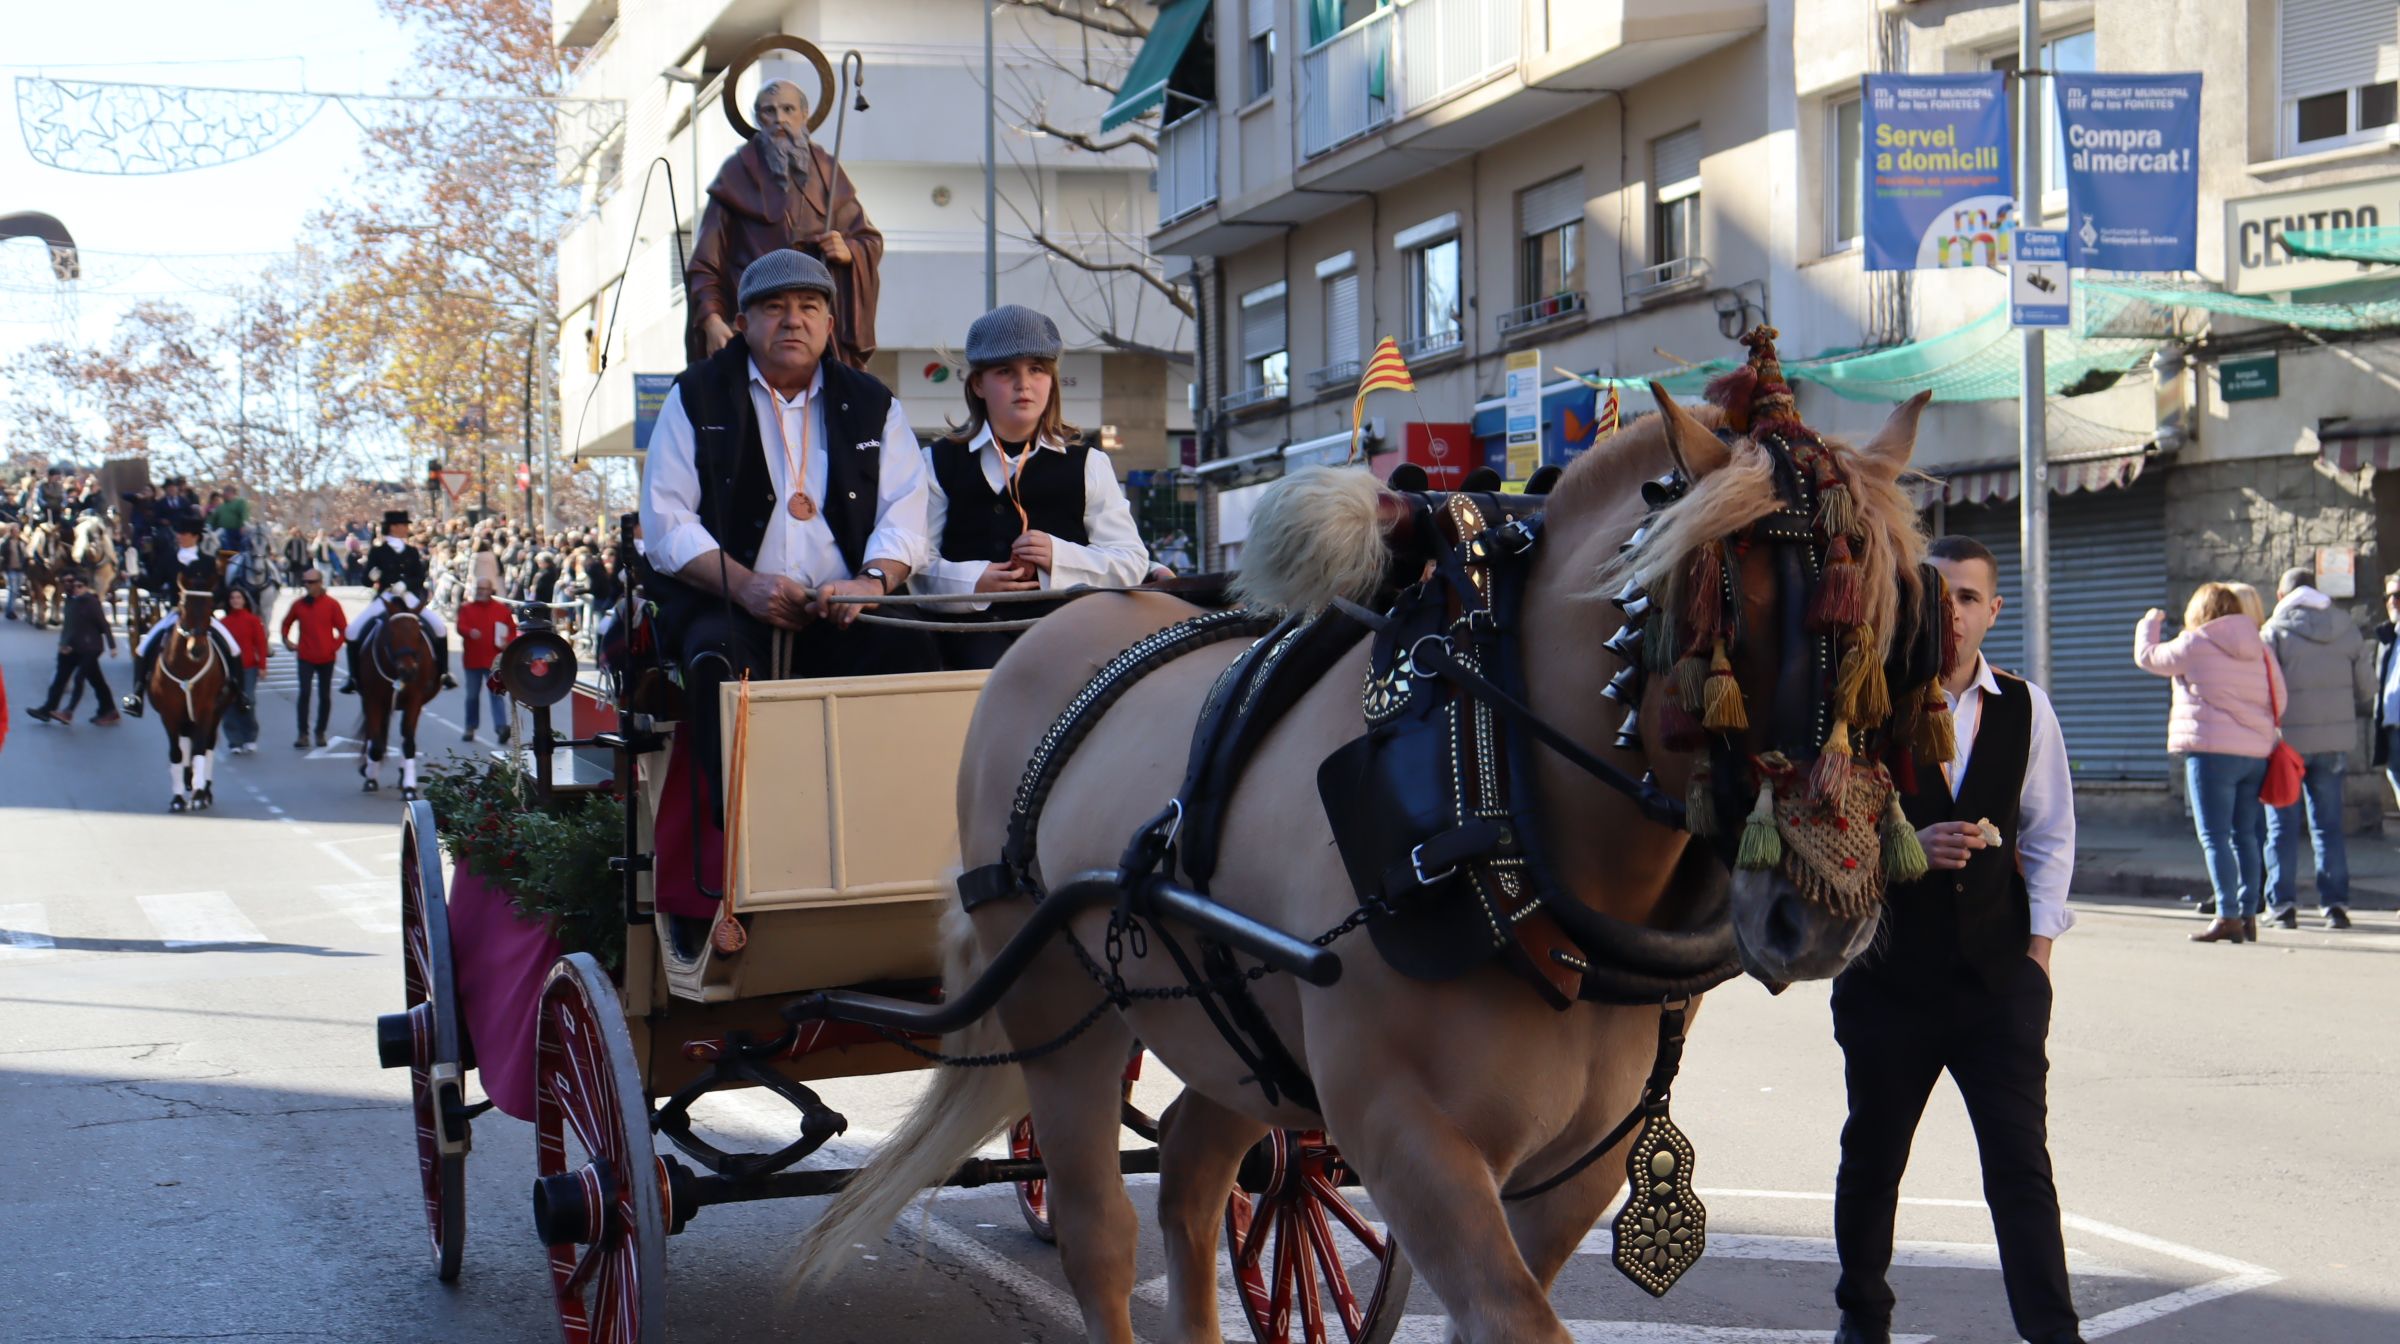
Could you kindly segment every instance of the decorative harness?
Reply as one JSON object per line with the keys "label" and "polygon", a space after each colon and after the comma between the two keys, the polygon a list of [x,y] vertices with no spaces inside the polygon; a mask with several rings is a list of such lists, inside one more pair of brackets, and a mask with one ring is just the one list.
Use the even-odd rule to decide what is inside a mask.
{"label": "decorative harness", "polygon": [[187,648],[196,640],[206,651],[205,658],[189,678],[176,676],[169,658],[160,655],[156,662],[157,671],[165,675],[175,685],[185,701],[187,719],[199,720],[193,687],[211,671],[220,667],[222,658],[213,629],[205,621],[195,635],[187,626],[180,612],[173,635],[177,642]]}

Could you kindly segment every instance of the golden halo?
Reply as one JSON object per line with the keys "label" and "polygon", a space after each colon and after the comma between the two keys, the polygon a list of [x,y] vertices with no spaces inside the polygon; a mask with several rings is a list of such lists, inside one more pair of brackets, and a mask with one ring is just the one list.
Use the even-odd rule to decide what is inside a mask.
{"label": "golden halo", "polygon": [[728,69],[722,88],[723,112],[742,139],[747,140],[756,135],[756,129],[748,120],[739,106],[736,90],[739,78],[759,59],[771,51],[790,50],[806,58],[815,69],[820,79],[820,95],[808,121],[810,131],[815,131],[829,116],[837,94],[837,83],[832,66],[819,48],[808,40],[779,32],[758,39],[743,50]]}

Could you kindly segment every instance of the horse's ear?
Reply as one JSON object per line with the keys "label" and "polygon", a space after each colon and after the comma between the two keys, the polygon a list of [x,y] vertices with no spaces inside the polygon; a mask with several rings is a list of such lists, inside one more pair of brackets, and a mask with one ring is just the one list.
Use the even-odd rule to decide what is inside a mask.
{"label": "horse's ear", "polygon": [[1857,451],[1861,465],[1888,480],[1896,480],[1907,467],[1912,454],[1922,412],[1934,393],[1929,389],[1920,392],[1894,408],[1884,425]]}
{"label": "horse's ear", "polygon": [[1695,481],[1725,466],[1731,459],[1731,448],[1674,401],[1661,383],[1652,380],[1650,388],[1665,425],[1670,452]]}

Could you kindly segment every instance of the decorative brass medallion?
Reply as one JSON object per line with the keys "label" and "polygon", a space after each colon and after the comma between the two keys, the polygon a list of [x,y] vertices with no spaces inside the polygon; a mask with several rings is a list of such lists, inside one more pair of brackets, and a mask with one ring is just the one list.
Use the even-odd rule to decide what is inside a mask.
{"label": "decorative brass medallion", "polygon": [[1695,1151],[1662,1105],[1644,1124],[1627,1158],[1628,1200],[1613,1224],[1614,1241],[1613,1262],[1620,1272],[1655,1297],[1663,1296],[1700,1257],[1705,1247],[1706,1210],[1692,1186]]}

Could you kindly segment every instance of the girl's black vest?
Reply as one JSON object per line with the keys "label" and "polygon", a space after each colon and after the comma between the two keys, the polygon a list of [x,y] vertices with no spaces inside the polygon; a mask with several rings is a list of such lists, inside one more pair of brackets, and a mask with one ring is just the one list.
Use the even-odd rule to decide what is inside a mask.
{"label": "girl's black vest", "polygon": [[932,472],[947,501],[946,525],[936,543],[945,560],[998,562],[1008,558],[1013,541],[1028,528],[1080,546],[1090,543],[1085,521],[1085,474],[1090,446],[1077,441],[1061,451],[1033,450],[1017,476],[1018,493],[1027,517],[1022,523],[1005,487],[994,491],[984,473],[978,451],[967,441],[948,437],[935,443],[931,451]]}
{"label": "girl's black vest", "polygon": [[1888,893],[1883,945],[1861,959],[1856,972],[1923,992],[1939,992],[1965,974],[1992,990],[2005,985],[2027,953],[2030,929],[2029,897],[2017,863],[2019,806],[2029,752],[2033,718],[2030,691],[2023,680],[1994,671],[1998,693],[1984,692],[1964,783],[1954,800],[1939,765],[1916,763],[1914,789],[1902,794],[1903,808],[1911,825],[1920,829],[1939,822],[1992,820],[2003,836],[2002,845],[1972,852],[1963,870],[1934,870],[1915,883],[1893,886]]}
{"label": "girl's black vest", "polygon": [[[682,407],[694,432],[700,520],[727,556],[748,567],[754,565],[771,519],[785,503],[776,496],[749,386],[749,349],[737,339],[712,356],[687,368],[676,380]],[[839,551],[853,574],[868,561],[864,550],[876,524],[883,430],[894,394],[877,379],[829,358],[821,362],[823,413],[828,442],[819,446],[827,463],[825,498],[817,501]],[[661,575],[655,586],[663,609],[678,610],[710,599],[702,591]]]}

